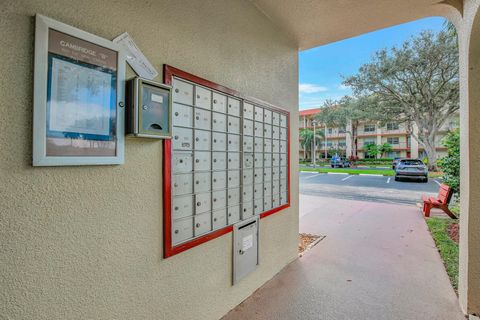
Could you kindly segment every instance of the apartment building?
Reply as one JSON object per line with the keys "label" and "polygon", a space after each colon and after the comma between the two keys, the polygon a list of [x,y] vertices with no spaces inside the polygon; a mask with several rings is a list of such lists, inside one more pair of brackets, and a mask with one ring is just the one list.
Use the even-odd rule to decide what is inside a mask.
{"label": "apartment building", "polygon": [[[391,145],[392,151],[385,154],[380,154],[376,156],[378,158],[382,157],[389,158],[399,157],[416,158],[423,158],[426,156],[424,148],[418,143],[411,133],[406,124],[393,122],[388,123],[383,126],[376,122],[361,122],[353,129],[351,123],[347,128],[329,127],[322,123],[314,122],[315,116],[321,112],[321,108],[300,111],[299,124],[300,130],[307,128],[313,130],[315,125],[315,130],[321,131],[325,137],[321,142],[316,144],[316,158],[321,158],[330,157],[335,154],[346,156],[353,154],[361,159],[374,157],[368,154],[366,147],[370,144],[380,145],[387,143]],[[443,137],[451,130],[458,127],[458,117],[454,117],[443,126],[437,138],[436,147],[439,157],[446,155],[446,149],[442,143]],[[299,155],[300,159],[311,159],[313,152],[313,146],[305,147],[302,142],[302,138],[300,136],[300,148]],[[349,132],[354,132],[354,139],[351,139]],[[418,129],[413,125],[411,129],[415,131]]]}

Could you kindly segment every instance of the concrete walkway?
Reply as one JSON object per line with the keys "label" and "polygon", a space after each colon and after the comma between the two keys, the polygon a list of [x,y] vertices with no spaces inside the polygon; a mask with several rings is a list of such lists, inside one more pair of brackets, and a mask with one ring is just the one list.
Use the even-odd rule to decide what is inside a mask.
{"label": "concrete walkway", "polygon": [[446,320],[465,319],[461,311],[439,255],[418,208],[411,206],[342,200],[312,196],[300,196],[301,210],[300,231],[325,235],[325,239],[288,266],[241,304],[225,316],[223,320],[238,319],[258,320],[262,319],[289,320],[299,319],[365,320],[423,320],[427,319]]}

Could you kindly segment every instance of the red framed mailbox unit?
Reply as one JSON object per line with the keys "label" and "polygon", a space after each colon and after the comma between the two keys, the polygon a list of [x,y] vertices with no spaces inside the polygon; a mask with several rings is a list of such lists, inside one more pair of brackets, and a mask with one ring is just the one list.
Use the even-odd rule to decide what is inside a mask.
{"label": "red framed mailbox unit", "polygon": [[[163,226],[164,237],[163,241],[164,253],[164,258],[170,257],[194,247],[211,240],[233,231],[233,225],[228,225],[222,228],[197,237],[177,245],[173,245],[172,240],[172,225],[173,221],[172,214],[172,158],[173,154],[172,147],[172,140],[166,138],[163,142]],[[227,94],[235,97],[269,109],[285,115],[287,119],[287,199],[287,203],[267,211],[260,214],[260,220],[284,209],[290,207],[290,112],[257,99],[246,96],[237,91],[196,76],[168,65],[164,65],[163,80],[165,84],[172,85],[174,77],[182,79],[194,83],[221,93]]]}

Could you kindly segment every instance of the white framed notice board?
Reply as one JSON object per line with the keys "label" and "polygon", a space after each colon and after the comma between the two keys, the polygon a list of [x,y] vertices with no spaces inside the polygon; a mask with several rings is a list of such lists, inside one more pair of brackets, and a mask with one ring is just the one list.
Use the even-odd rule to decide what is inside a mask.
{"label": "white framed notice board", "polygon": [[232,231],[235,223],[257,216],[261,219],[278,212],[290,206],[290,131],[290,116],[289,112],[253,98],[249,98],[236,91],[211,82],[165,64],[164,69],[164,83],[172,86],[172,120],[173,124],[172,139],[163,141],[164,237],[164,258],[169,257]]}

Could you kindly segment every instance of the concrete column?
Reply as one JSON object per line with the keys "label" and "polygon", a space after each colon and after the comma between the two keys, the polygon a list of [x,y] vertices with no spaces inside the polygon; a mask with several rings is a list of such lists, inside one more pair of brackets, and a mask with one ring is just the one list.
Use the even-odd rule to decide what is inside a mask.
{"label": "concrete column", "polygon": [[[419,157],[419,144],[417,140],[415,139],[413,135],[411,135],[410,144],[410,148],[411,158],[415,158],[414,159]],[[412,131],[415,136],[419,135],[418,134],[418,127],[414,122],[412,125]]]}
{"label": "concrete column", "polygon": [[353,148],[352,143],[352,139],[351,134],[353,134],[352,130],[353,130],[351,121],[348,121],[348,123],[346,126],[346,154],[347,158],[352,155]]}
{"label": "concrete column", "polygon": [[[376,138],[376,142],[377,146],[380,145],[382,145],[382,128],[380,127],[380,123],[377,123],[376,126],[376,134],[377,134]],[[375,157],[380,158],[383,156],[380,153]]]}

